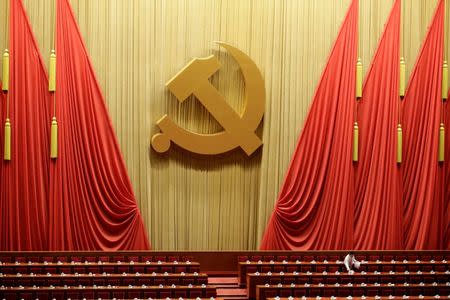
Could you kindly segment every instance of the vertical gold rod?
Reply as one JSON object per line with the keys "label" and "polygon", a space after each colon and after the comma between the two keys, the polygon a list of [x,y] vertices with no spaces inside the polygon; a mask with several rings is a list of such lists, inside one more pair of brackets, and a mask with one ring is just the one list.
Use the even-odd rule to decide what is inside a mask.
{"label": "vertical gold rod", "polygon": [[[59,1],[57,0],[53,0],[53,5],[51,6],[52,24],[52,51],[55,50],[56,52],[56,42],[55,38],[56,34],[56,15],[57,5],[56,1]],[[54,92],[52,92],[53,110],[53,117],[56,117],[56,98],[54,94]],[[50,64],[49,67],[50,69]]]}
{"label": "vertical gold rod", "polygon": [[[449,2],[444,0],[444,23],[444,47],[443,52],[444,50],[443,58],[444,56],[444,62],[446,62],[448,67],[449,61],[448,53],[449,51],[449,42],[450,26],[450,11]],[[445,96],[448,96],[448,89],[447,91],[443,91],[445,92]],[[445,99],[448,101],[447,97]],[[448,77],[447,80],[448,82]]]}
{"label": "vertical gold rod", "polygon": [[360,56],[361,51],[362,47],[361,30],[360,31],[361,25],[361,12],[362,10],[361,5],[361,1],[357,0],[358,10],[357,35],[358,41],[357,54],[358,60],[355,62],[356,78],[355,82],[356,84],[355,90],[356,94],[355,100],[354,119],[353,134],[352,157],[352,162],[359,162],[359,138],[358,115],[358,111],[359,97],[362,97],[362,85],[363,79],[362,62]]}
{"label": "vertical gold rod", "polygon": [[[448,20],[447,20],[450,16],[446,17],[447,9],[446,2],[447,1],[443,0],[444,10],[444,37],[443,50],[442,48],[443,53],[442,70],[444,70],[444,64],[447,63],[448,65],[448,59],[447,55],[448,47],[448,43],[447,30],[449,30],[448,25],[449,25]],[[442,97],[440,119],[442,125],[444,122],[444,102],[446,101],[446,97]],[[445,79],[447,80],[449,79],[444,77],[444,73],[443,71],[442,82],[442,87],[444,87],[443,83]],[[446,91],[442,91],[442,96],[447,95],[448,95],[448,90]]]}
{"label": "vertical gold rod", "polygon": [[[6,3],[6,8],[5,27],[5,37],[6,49],[9,49],[10,45],[9,40],[9,31],[10,9],[10,0],[7,0]],[[6,93],[6,118],[9,119],[10,115],[10,104],[9,93]],[[10,61],[9,61],[11,64],[11,52],[10,55]]]}
{"label": "vertical gold rod", "polygon": [[361,17],[362,11],[361,2],[362,1],[358,0],[358,29],[357,27],[358,33],[358,47],[357,54],[359,58],[361,54],[362,45],[361,32],[360,27],[361,29]]}
{"label": "vertical gold rod", "polygon": [[450,14],[449,0],[446,1],[444,0],[444,18],[445,22],[444,27],[444,61],[445,59],[448,63],[449,57],[448,58],[449,45],[449,39],[448,35],[450,34],[450,27],[449,29],[450,23],[450,15],[447,15],[448,12]]}
{"label": "vertical gold rod", "polygon": [[5,41],[7,46],[6,48],[10,47],[9,46],[9,39],[8,41],[9,35],[9,4],[10,0],[6,0],[6,9],[5,26]]}
{"label": "vertical gold rod", "polygon": [[[4,79],[7,83],[7,90],[3,91],[6,93],[6,117],[4,125],[4,155],[3,159],[6,161],[11,161],[11,134],[10,111],[10,99],[9,94],[10,84],[10,67],[11,55],[9,55],[8,60],[3,62],[8,66],[3,66],[3,68],[7,68],[8,70],[7,72],[3,72],[5,76],[8,76],[8,79]],[[10,45],[9,37],[10,38],[9,32],[10,28],[9,24],[10,20],[10,5],[9,0],[7,0],[6,6],[5,29],[5,36],[6,50]]]}
{"label": "vertical gold rod", "polygon": [[49,63],[49,91],[51,95],[53,103],[53,116],[51,122],[50,150],[50,158],[55,159],[58,157],[58,125],[56,115],[56,98],[55,94],[56,90],[56,67],[57,63],[56,46],[56,41],[55,37],[57,28],[56,27],[57,23],[56,19],[57,9],[57,0],[53,0],[52,15],[52,41],[53,47],[51,51]]}
{"label": "vertical gold rod", "polygon": [[449,79],[444,77],[444,66],[447,61],[448,38],[447,37],[448,24],[448,20],[445,18],[447,13],[446,8],[446,2],[447,1],[443,0],[444,10],[444,45],[442,51],[444,52],[442,56],[443,58],[441,70],[442,74],[442,89],[441,109],[439,129],[439,141],[438,158],[438,162],[445,162],[445,130],[444,109],[445,109],[444,105],[448,91],[443,90],[445,89],[444,82]]}

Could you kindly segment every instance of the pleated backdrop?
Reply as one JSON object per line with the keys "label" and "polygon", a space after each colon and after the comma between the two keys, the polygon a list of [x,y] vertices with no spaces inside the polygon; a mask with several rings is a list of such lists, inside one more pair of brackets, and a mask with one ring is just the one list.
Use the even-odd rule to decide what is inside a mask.
{"label": "pleated backdrop", "polygon": [[[256,249],[271,214],[317,84],[350,1],[318,0],[299,1],[283,0],[240,1],[236,0],[179,0],[163,1],[80,0],[71,2],[109,110],[153,249],[158,250],[199,250]],[[155,123],[165,112],[184,128],[205,133],[216,132],[221,128],[197,100],[191,99],[181,105],[163,85],[193,58],[216,54],[223,65],[211,80],[235,110],[242,111],[245,92],[241,75],[235,62],[212,42],[217,40],[225,41],[237,47],[249,55],[261,69],[266,82],[266,111],[263,124],[257,131],[263,138],[264,146],[249,158],[239,150],[224,155],[204,158],[174,147],[166,154],[156,154],[150,147],[150,138],[157,130]],[[400,51],[406,59],[408,79],[436,5],[436,0],[403,0]],[[393,4],[392,0],[360,0],[359,52],[366,72]],[[54,0],[23,0],[42,54],[47,62],[52,46],[55,5]],[[6,47],[6,0],[0,0],[0,50]],[[447,37],[450,5],[446,2]],[[447,60],[450,55],[447,39]]]}

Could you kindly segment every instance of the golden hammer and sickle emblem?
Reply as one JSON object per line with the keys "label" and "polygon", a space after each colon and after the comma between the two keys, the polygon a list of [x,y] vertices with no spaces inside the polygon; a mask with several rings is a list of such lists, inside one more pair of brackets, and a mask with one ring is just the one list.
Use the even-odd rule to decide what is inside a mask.
{"label": "golden hammer and sickle emblem", "polygon": [[193,94],[221,125],[224,131],[212,134],[200,134],[180,128],[166,114],[156,123],[162,132],[153,135],[151,143],[156,151],[161,153],[169,150],[171,141],[183,148],[199,154],[221,154],[240,146],[248,156],[262,145],[262,141],[254,132],[261,121],[264,113],[265,101],[265,90],[263,78],[255,63],[245,54],[238,49],[227,44],[219,42],[236,61],[239,65],[244,78],[246,93],[245,97],[246,103],[241,117],[229,106],[224,98],[210,82],[208,78],[220,69],[220,63],[214,55],[201,59],[196,58],[165,84],[181,103]]}

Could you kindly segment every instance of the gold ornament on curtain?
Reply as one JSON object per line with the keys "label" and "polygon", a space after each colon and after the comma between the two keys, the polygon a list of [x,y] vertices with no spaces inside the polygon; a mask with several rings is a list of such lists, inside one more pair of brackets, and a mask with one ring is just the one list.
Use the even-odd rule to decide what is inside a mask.
{"label": "gold ornament on curtain", "polygon": [[405,89],[406,71],[406,65],[405,61],[403,57],[401,57],[400,60],[400,75],[399,73],[400,78],[399,92],[400,97],[404,97],[405,93]]}
{"label": "gold ornament on curtain", "polygon": [[[7,103],[7,117],[5,122],[4,131],[4,160],[11,160],[11,125],[9,117],[9,103]],[[6,92],[9,90],[9,74],[10,68],[9,64],[10,62],[8,49],[5,49],[3,56],[2,63],[2,73],[3,79],[2,86],[2,90]],[[7,101],[9,101],[9,97],[7,95]]]}
{"label": "gold ornament on curtain", "polygon": [[[358,58],[356,66],[356,96],[357,100],[362,97],[362,91],[363,73],[362,62],[361,58]],[[355,119],[353,130],[353,153],[352,158],[355,163],[359,160],[358,151],[359,153],[359,129],[357,120]]]}
{"label": "gold ornament on curtain", "polygon": [[397,163],[401,163],[402,161],[402,143],[403,137],[402,126],[403,125],[399,124],[397,126]]}
{"label": "gold ornament on curtain", "polygon": [[49,91],[51,92],[55,92],[56,90],[56,55],[55,50],[52,50],[51,53],[49,61]]}
{"label": "gold ornament on curtain", "polygon": [[357,162],[359,158],[358,155],[359,134],[359,129],[358,124],[357,122],[354,123],[353,134],[353,161],[356,162]]}
{"label": "gold ornament on curtain", "polygon": [[[406,65],[404,57],[400,57],[399,76],[399,94],[401,100],[405,95],[405,91],[406,71]],[[402,155],[403,135],[402,126],[400,122],[400,110],[399,112],[399,122],[397,126],[397,163],[402,163]]]}
{"label": "gold ornament on curtain", "polygon": [[447,61],[444,61],[443,65],[442,86],[442,99],[445,100],[447,99],[448,91],[448,68]]}
{"label": "gold ornament on curtain", "polygon": [[362,96],[362,91],[363,73],[363,67],[361,58],[358,58],[356,66],[356,96],[357,98],[361,98]]}
{"label": "gold ornament on curtain", "polygon": [[2,59],[2,90],[4,91],[8,91],[9,89],[9,53],[8,49],[5,49]]}
{"label": "gold ornament on curtain", "polygon": [[8,160],[7,161],[11,160],[11,127],[10,120],[8,117],[5,122],[4,133],[5,138],[4,151],[4,160]]}
{"label": "gold ornament on curtain", "polygon": [[56,117],[54,117],[52,118],[51,129],[51,153],[50,157],[53,158],[57,158],[58,154],[58,146],[57,142],[58,140],[58,126],[57,122]]}
{"label": "gold ornament on curtain", "polygon": [[439,146],[438,161],[440,162],[444,162],[445,156],[445,128],[443,123],[440,123],[439,134]]}
{"label": "gold ornament on curtain", "polygon": [[[54,115],[52,119],[51,126],[51,137],[50,156],[53,160],[58,157],[58,125],[56,117],[56,111],[54,111]],[[49,91],[53,93],[53,97],[54,97],[55,97],[54,93],[56,90],[56,54],[54,48],[51,52],[49,63]],[[56,107],[56,103],[54,103],[54,107]],[[55,100],[56,102],[55,98],[53,98]]]}

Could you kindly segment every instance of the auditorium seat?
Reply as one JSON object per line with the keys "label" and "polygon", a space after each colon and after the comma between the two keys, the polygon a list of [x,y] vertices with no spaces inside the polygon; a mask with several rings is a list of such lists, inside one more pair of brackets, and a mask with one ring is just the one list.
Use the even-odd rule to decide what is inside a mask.
{"label": "auditorium seat", "polygon": [[256,300],[264,300],[270,297],[274,297],[278,296],[283,297],[291,296],[296,297],[301,297],[305,296],[312,297],[323,296],[333,294],[340,297],[355,296],[382,296],[389,297],[390,295],[395,296],[401,296],[405,294],[412,296],[427,295],[435,295],[437,294],[449,296],[450,292],[450,284],[428,285],[421,286],[417,285],[412,285],[407,287],[397,288],[393,285],[369,285],[362,287],[358,285],[337,287],[333,285],[305,285],[301,286],[283,285],[258,285],[256,292]]}
{"label": "auditorium seat", "polygon": [[[393,273],[381,273],[377,275],[369,274],[363,274],[357,273],[353,275],[349,275],[346,273],[334,274],[312,273],[310,275],[303,273],[294,274],[286,273],[287,274],[273,273],[247,274],[247,294],[251,299],[255,298],[257,285],[269,284],[273,285],[280,284],[284,285],[293,283],[297,285],[301,285],[306,283],[316,285],[323,283],[327,285],[339,285],[341,290],[348,284],[354,285],[355,287],[361,284],[368,284],[379,283],[387,286],[391,283],[396,285],[396,289],[404,287],[401,285],[407,282],[412,285],[422,283],[425,285],[430,285],[434,283],[445,284],[450,280],[450,272],[444,273],[434,272],[436,273],[422,273],[419,277],[415,274]],[[376,289],[373,293],[377,293]],[[415,280],[408,280],[411,278]]]}
{"label": "auditorium seat", "polygon": [[114,287],[100,286],[72,287],[61,287],[33,289],[33,288],[14,288],[6,289],[3,294],[6,300],[15,299],[21,299],[21,298],[33,300],[47,293],[47,299],[65,299],[69,298],[78,299],[84,298],[95,299],[101,298],[105,299],[118,298],[157,298],[162,299],[169,298],[173,298],[177,295],[185,295],[186,298],[208,298],[216,296],[215,288],[205,285],[200,286],[118,286]]}

